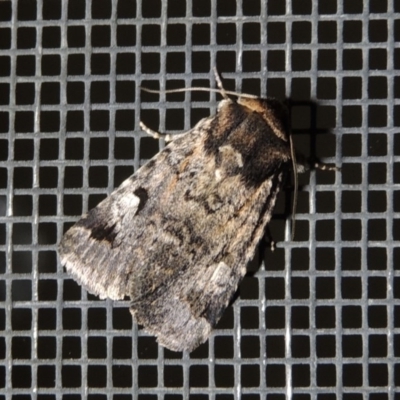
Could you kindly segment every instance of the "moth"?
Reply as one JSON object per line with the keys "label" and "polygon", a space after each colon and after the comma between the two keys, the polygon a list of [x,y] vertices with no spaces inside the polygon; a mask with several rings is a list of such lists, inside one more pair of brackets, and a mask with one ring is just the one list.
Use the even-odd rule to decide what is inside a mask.
{"label": "moth", "polygon": [[[192,130],[172,136],[168,145],[65,233],[59,246],[61,262],[73,278],[92,294],[116,300],[129,296],[131,313],[137,322],[149,333],[155,335],[160,344],[174,351],[191,351],[207,340],[231,300],[246,272],[246,266],[251,260],[270,220],[278,194],[294,169],[302,173],[308,166],[304,163],[295,163],[286,108],[277,100],[226,92],[216,75],[220,89],[214,89],[223,95],[216,114],[201,120]],[[161,136],[141,124],[143,129],[156,137]]]}

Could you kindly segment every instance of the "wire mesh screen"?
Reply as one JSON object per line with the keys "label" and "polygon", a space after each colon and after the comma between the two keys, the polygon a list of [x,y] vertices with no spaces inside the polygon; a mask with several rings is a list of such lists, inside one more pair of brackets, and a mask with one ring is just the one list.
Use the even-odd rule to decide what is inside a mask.
{"label": "wire mesh screen", "polygon": [[[0,399],[190,399],[400,399],[400,295],[399,276],[400,254],[400,79],[396,76],[400,65],[400,3],[395,0],[145,0],[14,0],[0,3]],[[66,229],[166,145],[147,136],[139,128],[140,119],[153,129],[175,133],[183,131],[217,110],[218,96],[214,94],[151,95],[140,92],[140,86],[162,89],[195,86],[215,87],[214,66],[223,74],[225,88],[290,101],[293,133],[297,149],[308,156],[341,166],[341,173],[313,171],[301,177],[295,240],[290,237],[291,189],[281,195],[271,227],[277,248],[273,253],[263,241],[234,301],[207,342],[191,353],[167,351],[132,321],[127,302],[102,301],[83,290],[65,272],[58,259],[57,245]]]}

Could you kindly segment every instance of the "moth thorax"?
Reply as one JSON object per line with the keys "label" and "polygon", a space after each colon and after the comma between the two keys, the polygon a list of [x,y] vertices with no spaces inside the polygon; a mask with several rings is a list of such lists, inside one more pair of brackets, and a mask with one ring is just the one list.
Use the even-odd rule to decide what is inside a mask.
{"label": "moth thorax", "polygon": [[288,137],[289,135],[287,127],[287,109],[282,103],[277,100],[271,99],[252,98],[242,97],[238,97],[237,103],[241,105],[260,115],[264,120],[272,129],[275,135],[286,142],[290,139]]}

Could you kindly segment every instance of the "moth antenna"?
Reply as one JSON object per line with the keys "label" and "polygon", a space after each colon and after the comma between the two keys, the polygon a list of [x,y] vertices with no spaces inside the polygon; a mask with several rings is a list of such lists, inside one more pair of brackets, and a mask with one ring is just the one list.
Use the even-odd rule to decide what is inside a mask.
{"label": "moth antenna", "polygon": [[298,177],[297,168],[296,157],[292,136],[290,135],[289,137],[290,149],[292,161],[293,169],[294,191],[292,209],[292,220],[291,239],[293,242],[295,233],[296,211],[297,207],[298,191]]}
{"label": "moth antenna", "polygon": [[216,67],[214,67],[213,70],[215,77],[217,85],[220,90],[221,95],[226,99],[229,99],[228,95],[227,97],[227,93],[225,90],[223,86],[221,77]]}
{"label": "moth antenna", "polygon": [[245,93],[241,93],[233,91],[229,91],[218,89],[202,87],[195,87],[183,88],[164,90],[159,90],[146,88],[141,86],[140,89],[143,91],[150,93],[160,94],[164,93],[164,94],[184,92],[195,91],[201,91],[212,92],[221,94],[225,98],[227,98],[227,95],[230,95],[238,97],[254,99],[258,98],[257,96]]}

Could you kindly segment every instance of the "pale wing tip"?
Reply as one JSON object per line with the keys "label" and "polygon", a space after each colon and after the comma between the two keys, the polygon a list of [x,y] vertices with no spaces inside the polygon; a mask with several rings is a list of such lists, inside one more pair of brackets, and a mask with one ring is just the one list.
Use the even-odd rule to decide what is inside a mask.
{"label": "pale wing tip", "polygon": [[[189,313],[182,312],[178,312],[178,316],[171,313],[156,316],[158,310],[148,308],[148,312],[143,313],[143,310],[138,314],[136,309],[131,305],[130,311],[138,324],[142,325],[146,333],[156,336],[158,344],[172,351],[186,351],[191,352],[209,339],[212,331],[212,326],[204,317],[197,317]],[[178,317],[179,321],[174,318]]]}
{"label": "pale wing tip", "polygon": [[104,270],[100,266],[85,262],[82,256],[76,253],[72,245],[71,247],[70,238],[75,236],[72,227],[63,237],[58,247],[58,251],[61,265],[65,267],[68,274],[80,285],[87,291],[92,294],[97,296],[101,299],[109,298],[113,300],[121,300],[125,298],[125,293],[121,285],[110,280]]}
{"label": "pale wing tip", "polygon": [[145,327],[144,328],[145,331],[157,337],[157,342],[162,346],[170,350],[175,351],[188,351],[189,353],[193,351],[202,344],[208,340],[212,330],[210,325],[207,322],[207,327],[200,333],[195,331],[193,332],[186,332],[186,335],[182,335],[178,337],[174,337],[171,335],[166,336],[162,335],[159,331],[150,330]]}

